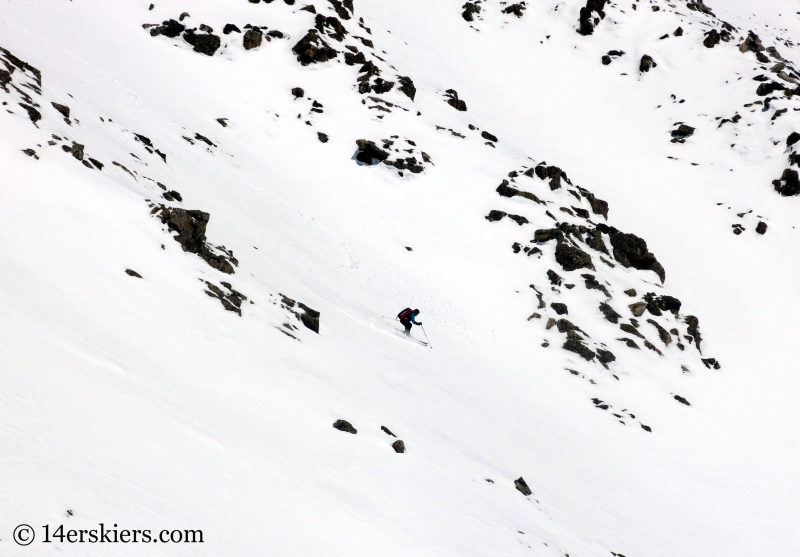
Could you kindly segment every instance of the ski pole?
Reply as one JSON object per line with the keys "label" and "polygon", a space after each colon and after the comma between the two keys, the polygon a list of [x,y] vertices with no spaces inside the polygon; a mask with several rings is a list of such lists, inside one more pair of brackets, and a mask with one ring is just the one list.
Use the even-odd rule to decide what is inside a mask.
{"label": "ski pole", "polygon": [[421,329],[422,328],[424,335],[425,333],[426,341],[427,341],[430,348],[432,349],[432,346],[430,342],[426,332],[424,328],[424,326],[420,325]]}

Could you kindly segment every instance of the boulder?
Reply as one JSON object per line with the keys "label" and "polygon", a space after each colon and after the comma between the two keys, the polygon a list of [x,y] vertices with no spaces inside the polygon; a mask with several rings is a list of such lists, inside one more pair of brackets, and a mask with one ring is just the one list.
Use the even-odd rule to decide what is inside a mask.
{"label": "boulder", "polygon": [[591,257],[585,252],[579,248],[572,245],[565,241],[559,241],[556,246],[555,255],[556,260],[562,267],[566,271],[572,271],[583,268],[587,268],[594,269]]}
{"label": "boulder", "polygon": [[653,68],[657,67],[657,64],[653,58],[645,53],[641,59],[639,67],[639,71],[643,73],[649,72]]}
{"label": "boulder", "polygon": [[557,303],[553,302],[555,303],[551,303],[551,308],[559,315],[563,315],[568,314],[568,308],[566,304],[561,303]]}
{"label": "boulder", "polygon": [[333,427],[338,430],[341,431],[353,434],[357,434],[357,430],[347,421],[341,419],[334,422]]}
{"label": "boulder", "polygon": [[404,453],[405,451],[405,446],[403,441],[401,440],[397,440],[391,445],[397,454],[398,453]]}
{"label": "boulder", "polygon": [[515,480],[514,484],[517,490],[521,492],[523,495],[528,496],[532,495],[532,492],[525,481],[522,477]]}
{"label": "boulder", "polygon": [[263,35],[260,29],[256,27],[252,27],[244,34],[243,39],[243,45],[246,50],[250,50],[259,47],[262,43]]}
{"label": "boulder", "polygon": [[648,251],[646,241],[632,234],[628,234],[620,232],[610,233],[610,238],[613,249],[613,254],[615,259],[626,268],[632,267],[639,270],[650,270],[656,273],[663,283],[665,279],[665,271],[663,267],[652,253]]}
{"label": "boulder", "polygon": [[374,142],[363,139],[358,139],[356,142],[358,147],[358,151],[355,157],[358,161],[368,165],[374,165],[384,161],[389,157],[389,153],[379,148]]}
{"label": "boulder", "polygon": [[193,30],[188,30],[183,35],[184,40],[193,46],[193,51],[212,57],[221,44],[221,40],[219,36],[211,34],[196,34]]}

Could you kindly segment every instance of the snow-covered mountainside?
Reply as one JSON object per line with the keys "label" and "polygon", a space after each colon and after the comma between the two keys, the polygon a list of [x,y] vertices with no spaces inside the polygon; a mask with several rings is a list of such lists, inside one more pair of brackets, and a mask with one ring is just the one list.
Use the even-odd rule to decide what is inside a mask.
{"label": "snow-covered mountainside", "polygon": [[[800,10],[790,0],[647,0],[522,0],[324,0],[0,1],[0,227],[1,243],[0,548],[2,555],[150,555],[694,557],[800,554],[800,444],[797,433],[800,200]],[[202,543],[89,540],[101,523],[106,530],[202,530]],[[394,316],[406,306],[422,310],[408,340]],[[30,524],[36,539],[22,547],[16,527]]]}

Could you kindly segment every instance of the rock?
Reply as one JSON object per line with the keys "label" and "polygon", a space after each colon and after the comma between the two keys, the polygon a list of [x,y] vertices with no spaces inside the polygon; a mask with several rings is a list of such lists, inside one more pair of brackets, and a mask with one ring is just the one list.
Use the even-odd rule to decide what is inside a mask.
{"label": "rock", "polygon": [[353,434],[357,434],[357,430],[347,421],[341,419],[334,422],[333,426],[335,429]]}
{"label": "rock", "polygon": [[559,286],[562,284],[562,280],[564,280],[558,274],[551,270],[547,270],[547,276],[550,281],[553,285]]}
{"label": "rock", "polygon": [[196,210],[187,210],[180,208],[169,208],[163,207],[160,212],[161,223],[167,224],[169,229],[179,233],[173,238],[181,244],[184,251],[200,255],[210,266],[227,274],[234,274],[234,269],[231,263],[237,261],[231,256],[230,258],[216,254],[206,245],[206,228],[211,216],[207,212]]}
{"label": "rock", "polygon": [[263,35],[260,29],[256,27],[253,27],[244,34],[243,39],[243,45],[246,50],[250,50],[261,46],[262,42]]}
{"label": "rock", "polygon": [[566,241],[560,240],[557,244],[555,254],[556,261],[560,264],[565,271],[573,271],[582,268],[587,268],[594,269],[590,255],[578,248],[567,243]]}
{"label": "rock", "polygon": [[125,271],[129,276],[137,278],[143,278],[140,274],[135,271],[130,269],[126,269]]}
{"label": "rock", "polygon": [[383,94],[389,92],[393,88],[395,83],[390,81],[386,81],[379,77],[375,78],[375,82],[372,86],[372,92],[376,94]]}
{"label": "rock", "polygon": [[704,46],[707,48],[712,48],[720,42],[720,35],[718,31],[713,29],[707,33],[703,42]]}
{"label": "rock", "polygon": [[756,232],[761,235],[764,235],[766,232],[768,227],[766,223],[762,221],[760,221],[757,226],[756,228]]}
{"label": "rock", "polygon": [[319,63],[331,60],[338,55],[338,51],[330,47],[319,35],[316,29],[311,29],[301,40],[296,43],[292,50],[297,56],[297,60],[304,66],[314,63]]}
{"label": "rock", "polygon": [[605,201],[597,198],[592,194],[585,190],[581,191],[589,202],[591,207],[594,214],[598,214],[602,216],[607,220],[609,208],[608,203]]}
{"label": "rock", "polygon": [[678,27],[673,33],[674,36],[678,37],[683,36],[684,32],[682,28],[680,27]]}
{"label": "rock", "polygon": [[589,361],[593,360],[597,355],[581,341],[574,337],[569,337],[562,347],[564,349],[577,354],[586,360]]}
{"label": "rock", "polygon": [[356,155],[357,160],[367,165],[374,165],[384,161],[389,157],[389,153],[379,148],[374,142],[362,139],[358,139],[356,142],[358,146],[358,151]]}
{"label": "rock", "polygon": [[496,190],[498,194],[504,197],[511,197],[520,196],[540,204],[544,204],[538,197],[531,193],[522,191],[515,188],[508,186],[509,182],[504,179],[501,184]]}
{"label": "rock", "polygon": [[685,405],[690,406],[690,405],[689,401],[685,398],[679,395],[674,395],[674,399],[681,403]]}
{"label": "rock", "polygon": [[229,23],[224,26],[223,30],[223,34],[227,35],[231,33],[232,32],[241,33],[241,31],[236,25]]}
{"label": "rock", "polygon": [[328,0],[333,7],[336,12],[341,18],[345,20],[349,20],[353,11],[353,0],[346,0],[342,1],[338,0]]}
{"label": "rock", "polygon": [[539,229],[535,231],[534,236],[535,241],[539,243],[543,243],[547,242],[552,239],[561,240],[564,236],[562,231],[557,228],[553,228],[551,229]]}
{"label": "rock", "polygon": [[648,432],[652,432],[652,431],[651,427],[643,424],[640,424],[641,428]]}
{"label": "rock", "polygon": [[455,90],[451,89],[447,89],[445,93],[446,99],[447,104],[455,108],[459,111],[467,111],[467,106],[464,101],[459,99],[458,94]]}
{"label": "rock", "polygon": [[150,29],[150,35],[153,36],[163,35],[169,38],[176,38],[185,30],[186,26],[173,19],[165,21],[161,25]]}
{"label": "rock", "polygon": [[623,317],[615,311],[612,307],[604,302],[599,303],[599,308],[601,312],[608,321],[612,323],[617,324],[620,317]]}
{"label": "rock", "polygon": [[661,356],[663,356],[663,354],[660,350],[647,340],[644,340],[644,345],[649,349],[657,353]]}
{"label": "rock", "polygon": [[525,481],[522,477],[515,480],[514,484],[517,490],[521,492],[523,495],[528,496],[532,495],[532,492]]}
{"label": "rock", "polygon": [[640,349],[638,345],[633,340],[626,337],[622,337],[624,338],[618,338],[617,340],[624,342],[628,347],[633,348],[638,350]]}
{"label": "rock", "polygon": [[300,315],[301,323],[307,328],[318,334],[319,334],[320,316],[320,312],[312,309],[302,303],[298,303],[298,307],[304,310],[305,313]]}
{"label": "rock", "polygon": [[227,118],[217,118],[216,121],[223,127],[227,127]]}
{"label": "rock", "polygon": [[184,40],[193,46],[193,51],[212,57],[221,44],[221,40],[219,36],[211,34],[196,34],[193,30],[188,30],[183,35]]}
{"label": "rock", "polygon": [[296,87],[291,90],[292,96],[293,94],[295,98],[300,98],[304,97],[304,89],[303,89],[299,87]]}
{"label": "rock", "polygon": [[722,367],[721,366],[718,361],[714,358],[708,358],[704,359],[700,359],[707,368],[712,369],[718,370]]}
{"label": "rock", "polygon": [[71,153],[74,158],[81,161],[84,159],[84,145],[77,143],[73,141],[71,147],[66,145],[62,145],[62,150],[66,152]]}
{"label": "rock", "polygon": [[32,106],[22,103],[18,103],[20,107],[22,107],[27,113],[30,119],[34,124],[42,118],[41,113],[37,109]]}
{"label": "rock", "polygon": [[684,143],[685,139],[693,135],[695,131],[695,128],[684,124],[680,124],[677,128],[671,131],[670,133],[673,139],[670,141],[673,143]]}
{"label": "rock", "polygon": [[464,13],[463,11],[462,16],[465,21],[472,22],[474,19],[474,14],[481,13],[481,7],[479,4],[472,2],[467,2],[462,6],[464,9]]}
{"label": "rock", "polygon": [[568,314],[568,308],[566,304],[560,303],[551,303],[551,308],[559,315],[563,315]]}
{"label": "rock", "polygon": [[551,318],[549,318],[546,324],[546,330],[550,330],[552,327],[556,326],[557,322],[555,319]]}
{"label": "rock", "polygon": [[502,13],[507,14],[511,14],[515,15],[519,18],[521,18],[526,7],[524,2],[519,3],[508,6],[502,10]]}
{"label": "rock", "polygon": [[625,332],[633,335],[642,339],[646,338],[640,333],[632,325],[625,323],[622,324],[620,324],[620,329]]}
{"label": "rock", "polygon": [[60,113],[66,118],[69,118],[71,110],[68,106],[53,102],[51,102],[51,105]]}
{"label": "rock", "polygon": [[637,293],[635,289],[631,288],[624,291],[624,293],[630,297],[636,297]]}
{"label": "rock", "polygon": [[317,132],[317,134],[319,141],[323,143],[328,143],[329,139],[328,135],[322,132]]}
{"label": "rock", "polygon": [[384,426],[381,426],[381,430],[387,434],[393,437],[396,437],[396,435],[392,433],[389,429]]}
{"label": "rock", "polygon": [[485,218],[490,222],[495,222],[503,219],[508,214],[498,210],[492,210]]}
{"label": "rock", "polygon": [[680,300],[671,296],[664,295],[654,299],[659,308],[664,311],[669,311],[675,313],[679,312],[682,305]]}
{"label": "rock", "polygon": [[581,274],[582,278],[584,278],[585,282],[585,287],[588,289],[593,289],[598,290],[604,293],[608,299],[612,297],[606,287],[597,281],[594,275],[588,274]]}
{"label": "rock", "polygon": [[785,168],[780,180],[773,181],[774,188],[783,196],[793,196],[800,193],[800,179],[798,176],[798,172],[789,168]]}
{"label": "rock", "polygon": [[786,143],[788,147],[792,146],[799,141],[800,141],[800,133],[796,132],[792,132],[787,138]]}
{"label": "rock", "polygon": [[[586,6],[580,9],[578,33],[585,36],[592,35],[597,22],[605,17],[604,8],[607,0],[587,0]],[[595,19],[593,13],[597,12],[601,19]]]}
{"label": "rock", "polygon": [[696,316],[689,315],[684,318],[684,320],[687,325],[687,332],[689,337],[694,341],[699,352],[700,350],[700,346],[702,339],[699,330],[699,320]]}
{"label": "rock", "polygon": [[607,55],[603,55],[601,59],[602,64],[605,65],[610,65],[612,61],[611,57]]}
{"label": "rock", "polygon": [[409,98],[414,101],[416,90],[415,86],[413,82],[409,77],[405,76],[398,76],[398,81],[400,84],[398,90],[403,93]]}
{"label": "rock", "polygon": [[498,141],[497,137],[490,133],[486,131],[482,131],[481,136],[482,138],[496,143]]}
{"label": "rock", "polygon": [[616,359],[615,355],[611,352],[607,350],[601,349],[597,349],[597,355],[598,361],[605,366],[609,363],[615,361]]}
{"label": "rock", "polygon": [[765,96],[770,94],[776,91],[782,91],[787,89],[783,84],[772,81],[769,82],[761,83],[757,89],[755,93],[759,96]]}
{"label": "rock", "polygon": [[657,67],[657,64],[651,56],[645,54],[641,59],[639,69],[640,72],[645,73],[650,71],[650,69]]}
{"label": "rock", "polygon": [[563,334],[572,332],[580,329],[576,326],[570,321],[564,318],[561,318],[555,322],[555,326],[556,325],[559,332]]}
{"label": "rock", "polygon": [[663,327],[654,320],[652,319],[648,319],[647,322],[652,325],[657,329],[659,336],[661,340],[665,345],[669,345],[672,341],[672,337],[670,333]]}
{"label": "rock", "polygon": [[343,41],[348,32],[339,19],[331,16],[326,17],[321,14],[317,14],[315,20],[315,28],[321,34],[327,31],[327,35],[340,42]]}
{"label": "rock", "polygon": [[636,302],[628,306],[632,313],[636,317],[640,317],[644,312],[647,307],[647,302]]}
{"label": "rock", "polygon": [[665,271],[663,267],[652,253],[648,251],[646,242],[633,234],[627,234],[619,232],[610,234],[610,238],[613,249],[614,258],[626,268],[632,267],[639,270],[650,270],[656,273],[663,283],[665,279]]}
{"label": "rock", "polygon": [[403,441],[401,440],[397,440],[391,445],[393,449],[394,449],[396,453],[404,453],[405,451],[405,446]]}

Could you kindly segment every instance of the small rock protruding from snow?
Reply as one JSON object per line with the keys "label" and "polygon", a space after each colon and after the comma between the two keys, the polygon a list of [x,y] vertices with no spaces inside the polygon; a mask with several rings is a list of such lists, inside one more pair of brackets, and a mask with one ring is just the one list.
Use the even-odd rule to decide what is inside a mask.
{"label": "small rock protruding from snow", "polygon": [[401,440],[397,440],[391,445],[393,449],[394,449],[396,453],[401,453],[401,454],[405,452],[405,446],[403,441]]}
{"label": "small rock protruding from snow", "polygon": [[515,488],[523,494],[523,495],[528,496],[533,495],[531,490],[523,478],[521,477],[514,481]]}
{"label": "small rock protruding from snow", "polygon": [[357,430],[352,425],[352,424],[345,420],[340,419],[333,423],[333,427],[338,430],[341,431],[353,434],[357,434]]}

